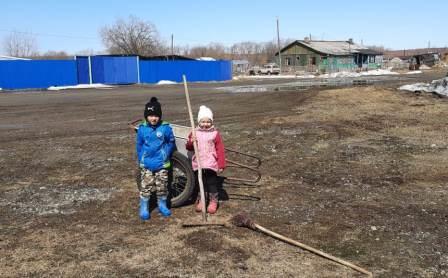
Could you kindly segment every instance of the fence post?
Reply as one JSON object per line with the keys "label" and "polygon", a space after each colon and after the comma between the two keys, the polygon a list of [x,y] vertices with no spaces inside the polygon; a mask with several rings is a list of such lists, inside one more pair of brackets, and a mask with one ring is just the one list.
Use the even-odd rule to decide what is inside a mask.
{"label": "fence post", "polygon": [[92,73],[91,60],[91,56],[88,56],[88,60],[89,76],[89,84],[92,84]]}
{"label": "fence post", "polygon": [[137,56],[137,76],[138,84],[140,84],[140,69],[139,56]]}

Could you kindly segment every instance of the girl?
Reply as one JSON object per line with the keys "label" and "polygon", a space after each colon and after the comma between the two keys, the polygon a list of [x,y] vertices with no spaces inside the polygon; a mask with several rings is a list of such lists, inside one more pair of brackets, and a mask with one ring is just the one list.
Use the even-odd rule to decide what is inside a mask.
{"label": "girl", "polygon": [[[208,202],[207,212],[211,214],[217,213],[218,205],[218,181],[217,174],[223,171],[225,167],[225,156],[224,147],[220,133],[213,125],[213,113],[207,106],[200,106],[198,117],[198,126],[196,129],[196,138],[192,138],[192,133],[190,133],[186,146],[187,150],[194,151],[193,140],[196,140],[198,144],[199,157],[202,170],[202,176],[204,184],[204,190],[206,194],[206,202]],[[197,185],[198,183],[198,168],[197,157],[195,153],[192,158],[192,166],[195,173]],[[196,204],[196,211],[201,212],[204,205],[206,205],[201,202],[199,194]]]}

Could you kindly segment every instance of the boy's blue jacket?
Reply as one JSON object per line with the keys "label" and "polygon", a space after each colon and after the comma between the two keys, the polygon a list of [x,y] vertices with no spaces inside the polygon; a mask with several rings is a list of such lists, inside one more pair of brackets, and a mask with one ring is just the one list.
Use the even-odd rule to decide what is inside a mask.
{"label": "boy's blue jacket", "polygon": [[136,150],[140,166],[154,172],[163,169],[169,168],[171,165],[170,160],[171,156],[175,149],[175,138],[171,126],[166,122],[162,122],[154,126],[153,126],[145,121],[139,125],[137,133],[136,144]]}

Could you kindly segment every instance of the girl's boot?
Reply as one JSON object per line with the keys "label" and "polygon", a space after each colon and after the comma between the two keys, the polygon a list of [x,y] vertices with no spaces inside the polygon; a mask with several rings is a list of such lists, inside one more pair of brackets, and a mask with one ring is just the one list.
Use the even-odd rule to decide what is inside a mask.
{"label": "girl's boot", "polygon": [[198,212],[202,212],[202,209],[204,206],[200,198],[199,197],[196,201],[195,206],[195,211]]}
{"label": "girl's boot", "polygon": [[146,220],[150,219],[149,206],[149,198],[147,197],[140,196],[140,204],[139,215],[142,220]]}
{"label": "girl's boot", "polygon": [[158,206],[159,212],[163,215],[161,216],[167,217],[171,216],[171,212],[169,208],[167,206],[167,198],[165,195],[164,197],[160,197],[158,200]]}
{"label": "girl's boot", "polygon": [[210,199],[209,204],[207,208],[207,212],[210,214],[215,214],[218,208],[218,193],[210,193]]}

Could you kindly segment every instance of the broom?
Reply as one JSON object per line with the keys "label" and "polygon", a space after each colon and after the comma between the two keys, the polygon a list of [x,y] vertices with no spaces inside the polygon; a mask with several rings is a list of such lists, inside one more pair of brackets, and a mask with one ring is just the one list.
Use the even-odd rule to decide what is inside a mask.
{"label": "broom", "polygon": [[[193,141],[194,151],[197,159],[198,169],[198,178],[200,193],[200,198],[203,205],[202,206],[202,218],[205,223],[207,220],[207,214],[205,208],[205,197],[203,181],[202,176],[202,170],[200,160],[199,152],[198,148],[198,144],[196,140]],[[184,87],[186,98],[189,115],[193,138],[196,138],[195,128],[190,100],[189,93],[187,85],[186,77],[187,76],[183,75],[183,79]]]}
{"label": "broom", "polygon": [[304,249],[323,257],[351,268],[359,272],[366,274],[370,277],[374,277],[372,273],[362,268],[351,263],[321,251],[302,243],[296,241],[276,233],[259,225],[249,218],[248,214],[242,212],[237,214],[230,219],[230,222],[234,225],[238,227],[245,227],[257,231],[257,230],[275,238]]}

